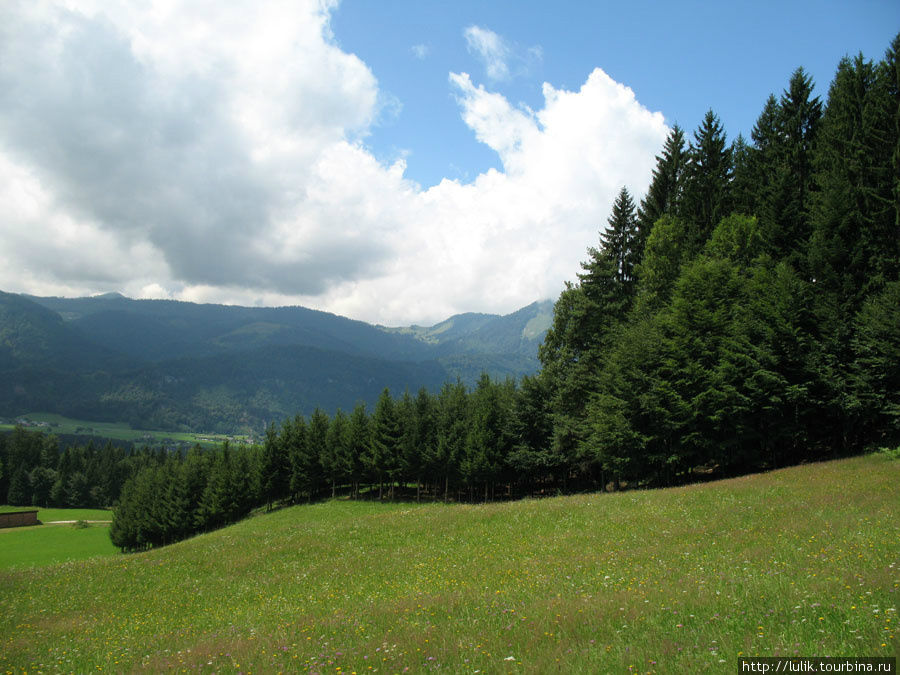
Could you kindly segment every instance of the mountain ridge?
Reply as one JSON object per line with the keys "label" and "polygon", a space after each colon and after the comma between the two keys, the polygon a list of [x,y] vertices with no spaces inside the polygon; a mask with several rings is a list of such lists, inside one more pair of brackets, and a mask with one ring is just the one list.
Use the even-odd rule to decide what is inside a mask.
{"label": "mountain ridge", "polygon": [[102,421],[129,421],[132,425],[174,430],[217,431],[259,430],[265,424],[319,407],[331,413],[338,408],[348,410],[360,402],[372,406],[384,386],[396,391],[437,388],[458,378],[471,385],[483,371],[496,378],[520,377],[538,370],[537,347],[552,319],[552,302],[537,302],[507,315],[468,313],[456,315],[429,327],[388,328],[302,307],[259,308],[191,303],[168,300],[134,300],[117,293],[85,298],[42,297],[0,293],[0,415],[12,416],[40,410]]}

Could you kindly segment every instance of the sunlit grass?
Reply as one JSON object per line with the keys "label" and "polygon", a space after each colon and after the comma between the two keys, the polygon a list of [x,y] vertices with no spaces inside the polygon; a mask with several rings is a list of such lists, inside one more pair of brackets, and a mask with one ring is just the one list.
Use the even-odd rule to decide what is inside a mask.
{"label": "sunlit grass", "polygon": [[48,523],[56,521],[75,521],[79,520],[92,521],[111,521],[112,517],[112,511],[107,509],[80,509],[58,508],[47,508],[32,506],[14,506],[0,505],[0,513],[20,511],[38,510],[37,517],[41,523]]}
{"label": "sunlit grass", "polygon": [[166,548],[137,555],[108,557],[46,568],[0,572],[0,670],[86,671],[184,668],[209,672],[396,672],[438,669],[454,672],[728,672],[742,655],[896,656],[900,569],[900,462],[872,456],[783,470],[719,483],[668,490],[580,496],[479,506],[357,503],[342,501],[286,509]]}
{"label": "sunlit grass", "polygon": [[53,565],[69,561],[81,560],[101,555],[115,555],[118,550],[110,542],[107,525],[92,525],[82,528],[77,528],[72,525],[43,525],[39,526],[4,529],[0,529],[0,569]]}

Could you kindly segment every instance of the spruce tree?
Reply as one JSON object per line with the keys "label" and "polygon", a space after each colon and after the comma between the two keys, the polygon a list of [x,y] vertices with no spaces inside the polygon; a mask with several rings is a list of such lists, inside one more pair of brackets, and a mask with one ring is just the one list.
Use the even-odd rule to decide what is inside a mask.
{"label": "spruce tree", "polygon": [[661,155],[656,156],[656,166],[653,171],[651,183],[647,193],[641,203],[637,216],[637,232],[633,246],[635,262],[639,263],[642,258],[645,245],[655,222],[664,215],[679,212],[684,182],[684,174],[687,157],[683,130],[676,124],[667,138]]}
{"label": "spruce tree", "polygon": [[720,219],[731,212],[730,184],[732,177],[732,163],[730,149],[726,142],[726,134],[718,117],[710,109],[694,134],[694,141],[689,148],[686,168],[685,185],[680,212],[692,228],[692,249],[695,253],[700,250]]}
{"label": "spruce tree", "polygon": [[339,408],[332,418],[323,452],[319,458],[325,477],[330,485],[332,498],[336,497],[336,489],[338,484],[347,478],[349,473],[348,458],[348,439],[349,423],[348,416]]}
{"label": "spruce tree", "polygon": [[417,461],[405,460],[406,465],[411,468],[414,463],[417,468],[417,502],[420,498],[420,491],[423,483],[427,478],[438,474],[437,459],[438,427],[436,400],[424,387],[420,388],[414,401],[415,429],[415,450],[418,455]]}
{"label": "spruce tree", "polygon": [[350,417],[348,433],[348,456],[351,480],[353,484],[353,495],[359,498],[359,485],[365,474],[365,458],[369,456],[371,443],[371,427],[370,418],[363,403],[358,403],[354,408]]}
{"label": "spruce tree", "polygon": [[260,495],[269,511],[275,503],[288,496],[290,485],[290,463],[284,440],[290,431],[283,426],[281,436],[276,432],[274,424],[270,424],[266,431],[266,436],[262,452],[259,475]]}
{"label": "spruce tree", "polygon": [[384,388],[377,402],[372,423],[372,438],[369,454],[366,458],[366,463],[372,477],[379,485],[379,499],[383,499],[383,488],[386,481],[390,482],[391,497],[393,497],[393,483],[396,478],[399,467],[400,453],[400,425],[395,405],[388,389]]}
{"label": "spruce tree", "polygon": [[23,464],[18,467],[13,473],[10,482],[6,500],[8,504],[16,506],[30,505],[31,497],[31,488],[28,472]]}

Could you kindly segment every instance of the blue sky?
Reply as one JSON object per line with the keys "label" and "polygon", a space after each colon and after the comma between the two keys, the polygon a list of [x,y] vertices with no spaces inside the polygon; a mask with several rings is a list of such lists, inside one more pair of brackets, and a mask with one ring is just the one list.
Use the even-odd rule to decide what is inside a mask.
{"label": "blue sky", "polygon": [[571,2],[339,0],[4,0],[0,10],[0,291],[76,296],[115,291],[134,297],[266,306],[298,304],[387,325],[430,324],[463,311],[508,313],[539,299],[556,298],[596,240],[622,185],[640,200],[671,124],[679,123],[690,135],[710,107],[719,115],[730,138],[749,132],[770,93],[780,94],[796,66],[812,74],[823,101],[840,57],[858,53],[879,60],[900,26],[900,4],[893,0],[773,2]]}
{"label": "blue sky", "polygon": [[[840,57],[861,52],[870,59],[879,59],[900,26],[900,3],[890,0],[832,1],[796,1],[662,2],[647,0],[624,2],[562,0],[552,3],[527,1],[385,2],[344,0],[331,19],[337,43],[359,56],[371,67],[385,93],[397,98],[401,110],[385,116],[366,141],[381,158],[407,152],[407,175],[429,186],[445,177],[466,179],[499,163],[496,154],[476,140],[460,119],[446,74],[464,70],[510,100],[536,109],[542,106],[541,84],[546,80],[558,88],[577,89],[596,66],[632,89],[644,107],[664,113],[667,124],[678,123],[689,132],[698,126],[705,112],[712,107],[722,120],[730,139],[742,132],[747,139],[769,93],[779,94],[798,65],[812,75],[823,101]],[[496,32],[510,47],[514,64],[508,79],[487,79],[481,60],[468,50],[463,31],[473,24]],[[426,53],[416,59],[414,46],[423,45]],[[540,59],[528,54],[533,47],[540,51]]]}

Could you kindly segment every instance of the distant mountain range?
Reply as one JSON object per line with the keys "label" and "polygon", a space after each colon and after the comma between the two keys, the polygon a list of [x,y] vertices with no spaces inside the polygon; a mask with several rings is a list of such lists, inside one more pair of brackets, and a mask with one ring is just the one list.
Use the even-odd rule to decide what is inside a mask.
{"label": "distant mountain range", "polygon": [[397,394],[408,388],[413,393],[423,386],[435,391],[447,380],[471,383],[484,371],[497,378],[529,374],[538,370],[537,350],[552,319],[552,301],[537,302],[506,316],[465,313],[428,327],[385,328],[302,307],[256,308],[198,304],[164,300],[133,300],[117,294],[75,299],[34,297],[0,292],[0,417],[39,411],[98,421],[127,421],[137,428],[224,432],[257,431],[267,424],[298,413],[309,414],[317,406],[332,414],[338,407],[348,411],[360,400],[371,406],[385,386]]}

